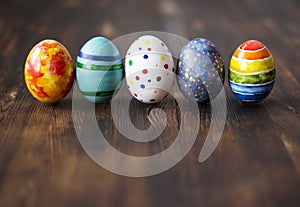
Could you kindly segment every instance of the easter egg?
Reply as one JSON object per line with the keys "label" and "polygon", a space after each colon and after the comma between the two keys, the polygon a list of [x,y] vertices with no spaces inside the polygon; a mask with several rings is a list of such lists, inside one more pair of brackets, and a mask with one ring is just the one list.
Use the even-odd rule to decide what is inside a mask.
{"label": "easter egg", "polygon": [[262,100],[266,98],[270,93],[273,87],[275,82],[276,70],[274,60],[271,53],[265,45],[260,42],[256,40],[248,40],[240,45],[235,51],[231,58],[229,70],[229,84],[231,89],[233,93],[237,98],[243,102],[257,102]]}
{"label": "easter egg", "polygon": [[201,38],[197,38],[188,42],[181,50],[179,54],[177,71],[176,72],[178,75],[178,80],[179,86],[182,92],[188,99],[202,103],[213,99],[221,91],[224,82],[225,72],[224,62],[222,57],[214,44],[208,40]]}
{"label": "easter egg", "polygon": [[77,57],[76,70],[76,78],[78,85],[80,91],[86,99],[92,102],[97,103],[102,103],[107,101],[111,99],[116,89],[117,89],[123,78],[123,69],[122,60],[119,52],[115,45],[110,41],[103,37],[94,37],[85,43],[81,49]]}
{"label": "easter egg", "polygon": [[150,35],[146,35],[140,37],[133,42],[129,48],[126,55],[125,62],[125,68],[126,80],[128,88],[132,95],[138,100],[145,103],[156,103],[160,101],[169,94],[167,93],[171,88],[173,84],[175,78],[174,73],[174,63],[173,58],[169,50],[165,44],[158,38],[154,36]]}
{"label": "easter egg", "polygon": [[74,78],[74,69],[72,59],[69,53],[65,47],[60,43],[54,40],[47,39],[40,42],[33,47],[29,53],[25,63],[24,72],[25,81],[28,89],[33,96],[41,102],[54,103],[59,101],[65,97],[71,89],[73,84]]}

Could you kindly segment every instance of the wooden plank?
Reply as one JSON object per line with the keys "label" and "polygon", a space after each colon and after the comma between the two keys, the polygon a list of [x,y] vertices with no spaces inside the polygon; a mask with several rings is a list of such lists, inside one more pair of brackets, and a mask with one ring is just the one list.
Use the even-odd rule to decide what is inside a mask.
{"label": "wooden plank", "polygon": [[[45,2],[36,0],[24,1],[7,1],[0,1],[0,108],[0,206],[146,206],[246,206],[298,206],[300,202],[300,122],[299,118],[300,110],[299,59],[297,51],[299,46],[299,0],[238,1],[231,0],[218,2],[210,1],[117,1],[96,1],[90,4],[80,0],[69,0]],[[96,35],[104,35],[110,38],[115,38],[121,35],[142,30],[158,30],[178,33],[188,39],[203,37],[214,41],[223,56],[227,66],[232,53],[240,43],[249,38],[256,38],[264,42],[274,55],[277,66],[277,83],[271,95],[264,101],[258,104],[242,104],[232,94],[226,82],[227,108],[227,118],[224,133],[216,150],[206,162],[200,164],[197,160],[210,126],[211,110],[209,105],[199,105],[200,115],[199,133],[193,148],[182,161],[168,171],[155,176],[144,178],[130,178],[116,175],[99,166],[90,159],[78,141],[72,121],[72,93],[61,102],[53,105],[39,103],[27,91],[23,78],[23,66],[27,53],[34,44],[43,38],[54,38],[60,40],[70,51],[74,60],[81,46],[90,38]],[[113,122],[109,103],[95,106],[99,126],[109,143],[119,151],[134,156],[146,156],[161,152],[172,144],[178,133],[180,122],[180,110],[171,96],[155,106],[141,104],[132,100],[129,113],[132,122],[138,129],[147,129],[150,125],[148,114],[155,107],[160,107],[166,112],[168,119],[166,129],[160,137],[150,143],[136,143],[127,139],[118,132]],[[157,113],[151,118],[158,124],[161,118]],[[188,114],[182,114],[189,119]]]}

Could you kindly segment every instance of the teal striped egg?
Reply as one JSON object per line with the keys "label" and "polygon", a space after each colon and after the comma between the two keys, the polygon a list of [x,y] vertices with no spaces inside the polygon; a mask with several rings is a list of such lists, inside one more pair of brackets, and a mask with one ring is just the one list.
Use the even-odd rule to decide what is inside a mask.
{"label": "teal striped egg", "polygon": [[122,81],[123,77],[123,69],[122,60],[119,52],[115,45],[110,41],[103,37],[94,37],[84,44],[79,53],[77,57],[76,70],[76,78],[78,85],[80,91],[86,99],[92,102],[97,103],[102,103],[107,101],[111,99],[115,91]]}

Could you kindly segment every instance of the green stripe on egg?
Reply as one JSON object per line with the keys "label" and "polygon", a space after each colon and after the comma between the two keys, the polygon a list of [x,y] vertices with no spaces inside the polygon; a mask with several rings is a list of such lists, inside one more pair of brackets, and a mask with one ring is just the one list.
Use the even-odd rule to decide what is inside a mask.
{"label": "green stripe on egg", "polygon": [[108,65],[98,65],[82,64],[84,63],[77,62],[76,65],[76,67],[84,69],[93,70],[121,70],[123,69],[123,65],[122,64]]}
{"label": "green stripe on egg", "polygon": [[276,75],[276,72],[275,67],[273,70],[256,74],[251,74],[249,75],[238,73],[232,70],[230,70],[229,77],[230,80],[236,83],[245,84],[261,84],[269,82],[274,80]]}
{"label": "green stripe on egg", "polygon": [[110,90],[112,91],[98,91],[94,92],[88,91],[81,91],[82,94],[86,96],[96,96],[100,97],[107,96],[111,96],[113,95],[115,90]]}

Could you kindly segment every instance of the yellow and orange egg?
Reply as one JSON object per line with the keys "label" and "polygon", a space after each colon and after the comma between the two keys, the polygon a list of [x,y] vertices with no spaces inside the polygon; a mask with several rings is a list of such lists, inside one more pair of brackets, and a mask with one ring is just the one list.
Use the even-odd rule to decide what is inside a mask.
{"label": "yellow and orange egg", "polygon": [[24,70],[24,75],[26,84],[29,91],[36,99],[42,102],[50,103],[54,103],[59,101],[67,95],[71,89],[74,81],[74,69],[73,62],[71,56],[66,48],[62,44],[55,40],[46,39],[40,42],[33,47],[29,53],[26,60]]}

